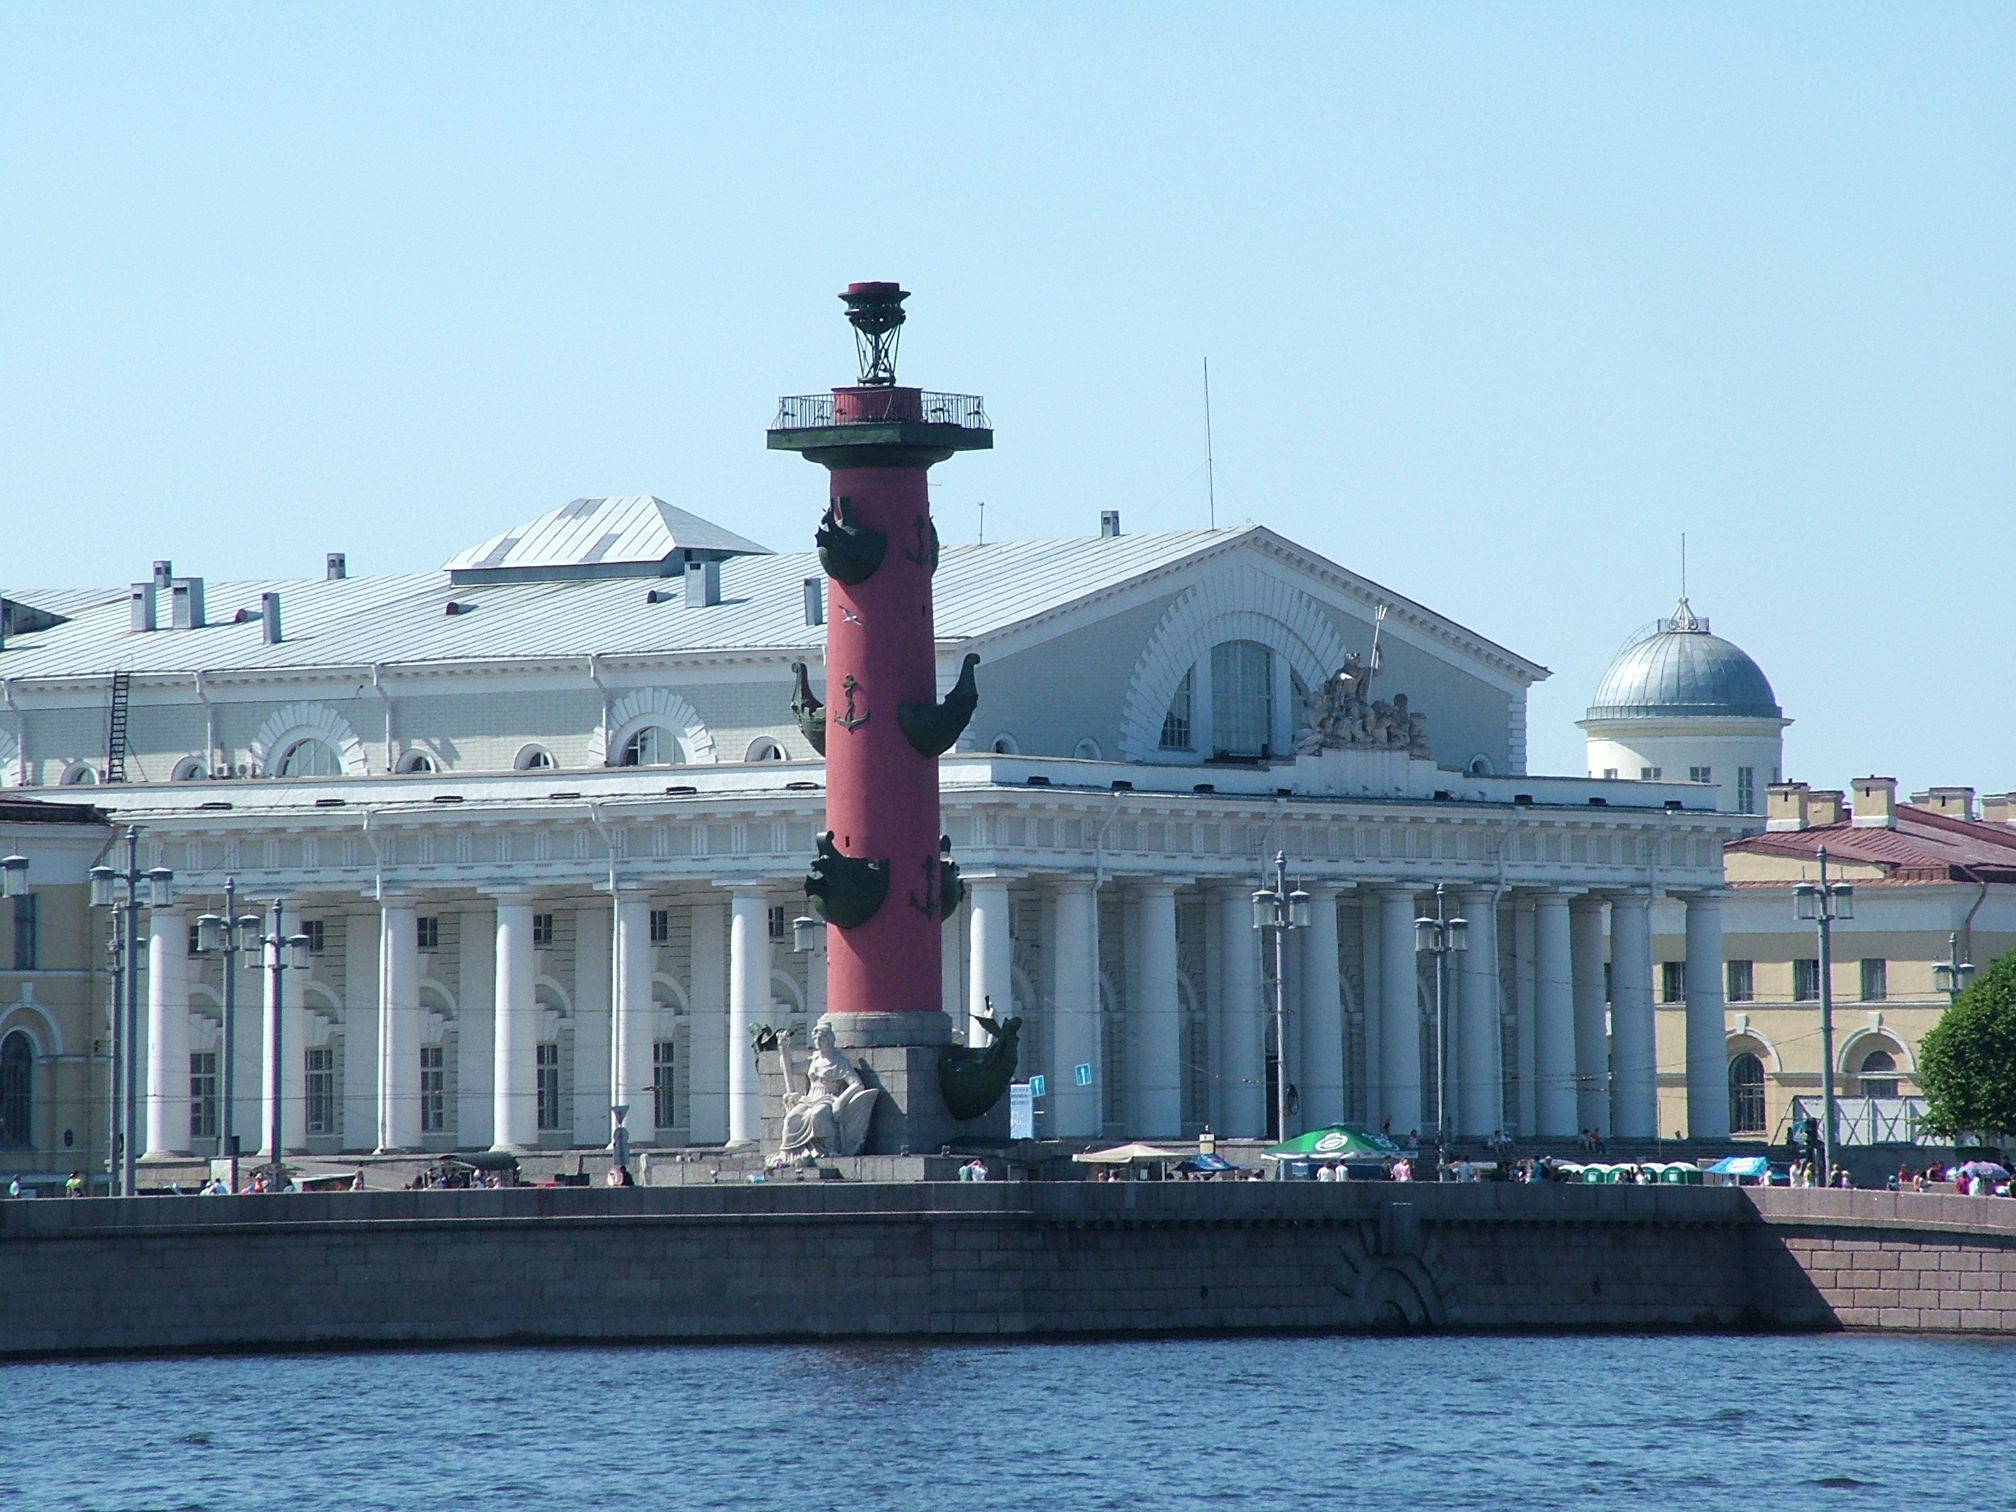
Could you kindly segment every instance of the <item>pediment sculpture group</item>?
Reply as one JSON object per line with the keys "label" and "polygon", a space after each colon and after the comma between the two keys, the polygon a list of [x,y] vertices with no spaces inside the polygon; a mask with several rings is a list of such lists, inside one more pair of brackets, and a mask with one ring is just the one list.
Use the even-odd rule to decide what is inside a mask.
{"label": "pediment sculpture group", "polygon": [[1395,694],[1391,702],[1371,698],[1370,688],[1382,665],[1376,639],[1368,665],[1355,650],[1347,655],[1343,668],[1308,694],[1296,732],[1296,754],[1311,754],[1330,749],[1367,748],[1406,751],[1412,757],[1429,758],[1432,754],[1425,732],[1425,715],[1411,710],[1407,694]]}

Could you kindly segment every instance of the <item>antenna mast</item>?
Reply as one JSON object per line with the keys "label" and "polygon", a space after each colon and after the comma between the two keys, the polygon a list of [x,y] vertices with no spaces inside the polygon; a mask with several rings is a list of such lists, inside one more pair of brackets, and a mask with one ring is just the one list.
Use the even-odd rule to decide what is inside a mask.
{"label": "antenna mast", "polygon": [[1204,397],[1207,449],[1207,495],[1210,528],[1215,529],[1215,471],[1213,451],[1208,355],[1203,362]]}

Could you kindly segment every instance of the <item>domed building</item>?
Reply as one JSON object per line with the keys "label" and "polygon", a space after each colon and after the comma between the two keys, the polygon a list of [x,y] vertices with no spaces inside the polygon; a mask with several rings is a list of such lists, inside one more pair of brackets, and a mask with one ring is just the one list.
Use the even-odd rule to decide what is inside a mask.
{"label": "domed building", "polygon": [[1767,785],[1781,780],[1783,730],[1788,725],[1765,673],[1741,647],[1711,633],[1708,619],[1695,615],[1684,595],[1672,616],[1656,621],[1652,630],[1626,645],[1603,675],[1584,719],[1577,722],[1586,734],[1589,776],[1654,781],[1690,781],[1719,787],[1716,808],[1726,812],[1761,814]]}

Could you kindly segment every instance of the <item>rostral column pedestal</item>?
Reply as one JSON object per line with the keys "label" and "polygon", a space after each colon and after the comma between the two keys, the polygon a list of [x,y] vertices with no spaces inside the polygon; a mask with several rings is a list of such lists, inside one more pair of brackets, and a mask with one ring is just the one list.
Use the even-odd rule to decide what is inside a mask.
{"label": "rostral column pedestal", "polygon": [[928,469],[959,451],[992,448],[992,434],[979,399],[896,387],[894,367],[906,293],[893,283],[857,283],[842,294],[861,358],[861,382],[824,394],[785,399],[767,441],[771,449],[796,451],[829,470],[829,502],[816,537],[828,585],[826,679],[823,708],[801,671],[796,709],[801,726],[826,757],[826,825],[807,885],[808,907],[823,920],[828,962],[826,1018],[840,1047],[871,1071],[882,1089],[866,1146],[869,1153],[932,1153],[956,1133],[992,1133],[997,1118],[954,1119],[938,1089],[940,1049],[951,1042],[951,1023],[941,1007],[941,925],[961,900],[956,868],[941,838],[937,759],[960,735],[977,701],[971,657],[951,693],[939,699],[931,585],[940,550],[928,503]]}

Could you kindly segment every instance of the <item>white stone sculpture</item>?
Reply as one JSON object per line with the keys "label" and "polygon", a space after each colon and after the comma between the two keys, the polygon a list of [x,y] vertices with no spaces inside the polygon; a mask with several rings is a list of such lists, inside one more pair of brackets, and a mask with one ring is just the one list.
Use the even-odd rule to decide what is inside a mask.
{"label": "white stone sculpture", "polygon": [[832,1027],[822,1021],[812,1032],[812,1052],[805,1065],[806,1083],[802,1091],[794,1086],[788,1030],[779,1035],[778,1049],[785,1090],[785,1111],[780,1138],[780,1159],[857,1155],[865,1141],[879,1089],[866,1084],[858,1067],[837,1048]]}

